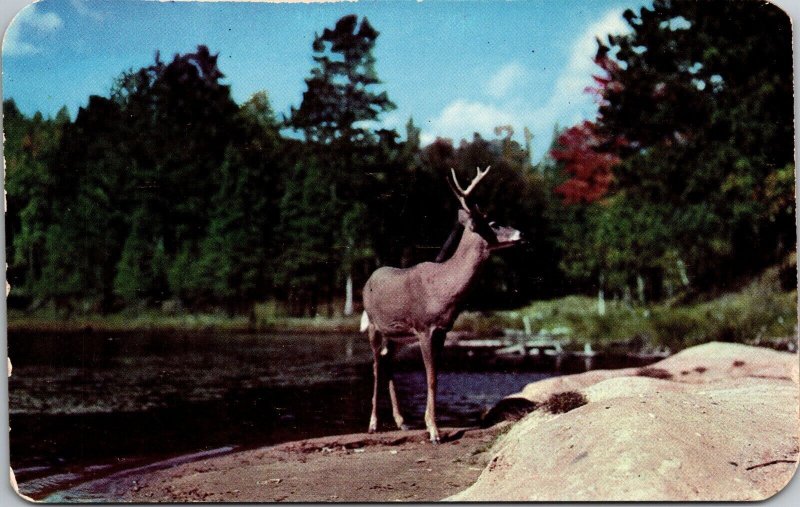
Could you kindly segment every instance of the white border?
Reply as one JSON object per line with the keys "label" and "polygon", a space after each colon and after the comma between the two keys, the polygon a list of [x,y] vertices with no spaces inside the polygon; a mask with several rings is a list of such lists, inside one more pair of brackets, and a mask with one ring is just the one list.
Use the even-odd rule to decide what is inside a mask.
{"label": "white border", "polygon": [[[795,95],[795,162],[797,162],[798,144],[797,134],[800,123],[800,102],[798,98],[797,86],[800,74],[800,41],[797,32],[800,25],[800,3],[795,0],[772,0],[772,3],[782,8],[792,18],[793,32],[793,48]],[[8,432],[1,432],[0,441],[0,505],[11,506],[30,505],[15,494],[5,476],[4,470],[9,468],[8,439]],[[800,480],[796,474],[787,487],[763,504],[772,507],[787,507],[800,505]],[[26,6],[37,2],[29,0],[3,0],[0,4],[0,30],[3,35],[14,16]],[[1,289],[2,301],[0,309],[0,359],[4,356],[7,349],[7,331],[5,291]],[[2,415],[0,426],[8,427],[8,391],[7,372],[0,374],[4,377],[0,384],[0,408]],[[4,219],[0,223],[0,245],[5,245]],[[5,266],[5,248],[0,248],[0,267]],[[658,504],[654,503],[649,505],[663,505],[667,506],[682,505],[681,503]],[[3,370],[7,368],[5,361],[1,361]],[[707,503],[704,505],[724,505],[721,503]],[[230,1],[260,1],[258,0],[226,0]],[[2,95],[2,80],[0,80],[0,95]],[[0,181],[0,189],[4,188],[4,182]],[[6,269],[2,269],[4,283]],[[287,0],[297,2],[306,0]],[[183,1],[199,1],[197,0],[179,0]],[[3,66],[0,62],[0,73]],[[215,0],[199,0],[203,1],[217,1]],[[0,114],[3,109],[0,104]]]}

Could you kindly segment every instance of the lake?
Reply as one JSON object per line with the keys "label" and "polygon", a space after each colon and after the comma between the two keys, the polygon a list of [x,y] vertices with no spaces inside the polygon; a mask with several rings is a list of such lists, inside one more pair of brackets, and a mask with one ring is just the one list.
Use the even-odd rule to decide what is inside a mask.
{"label": "lake", "polygon": [[[198,452],[220,452],[318,436],[365,431],[368,424],[372,384],[371,350],[364,335],[308,335],[135,332],[30,333],[13,332],[9,334],[9,352],[13,365],[13,375],[9,380],[11,462],[23,493],[39,498],[78,483],[124,469]],[[477,358],[457,357],[446,350],[439,378],[437,414],[441,426],[467,426],[476,424],[483,410],[529,383],[553,375],[549,371],[532,371],[529,367],[501,368]],[[424,428],[425,381],[421,360],[414,358],[399,363],[396,374],[399,398],[409,425]],[[391,429],[387,395],[382,408],[385,429]]]}

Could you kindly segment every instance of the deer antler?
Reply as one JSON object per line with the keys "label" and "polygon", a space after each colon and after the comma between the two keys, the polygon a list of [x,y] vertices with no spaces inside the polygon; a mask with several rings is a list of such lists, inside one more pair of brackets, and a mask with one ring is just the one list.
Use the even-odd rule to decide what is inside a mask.
{"label": "deer antler", "polygon": [[492,166],[488,166],[483,172],[479,167],[476,167],[477,174],[467,188],[463,189],[459,183],[454,169],[452,167],[451,170],[452,180],[448,179],[448,183],[450,183],[451,188],[464,209],[469,212],[472,211],[466,200],[467,198],[477,185],[488,173]]}

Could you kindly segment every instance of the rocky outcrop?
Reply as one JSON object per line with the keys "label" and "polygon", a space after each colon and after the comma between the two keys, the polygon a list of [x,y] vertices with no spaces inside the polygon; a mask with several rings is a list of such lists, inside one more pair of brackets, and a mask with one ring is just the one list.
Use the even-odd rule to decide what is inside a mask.
{"label": "rocky outcrop", "polygon": [[798,360],[797,355],[735,344],[711,343],[689,349],[644,369],[597,371],[536,382],[514,396],[542,406],[554,393],[576,391],[584,395],[589,402],[564,414],[553,414],[538,409],[519,421],[492,449],[493,456],[474,485],[448,499],[462,501],[482,501],[703,500],[758,500],[768,498],[782,489],[793,476],[798,461]]}

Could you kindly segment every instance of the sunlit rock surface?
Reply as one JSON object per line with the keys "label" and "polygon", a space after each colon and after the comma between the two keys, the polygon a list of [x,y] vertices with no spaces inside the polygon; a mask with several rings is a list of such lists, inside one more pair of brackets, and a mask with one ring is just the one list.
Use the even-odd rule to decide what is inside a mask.
{"label": "sunlit rock surface", "polygon": [[644,369],[598,371],[535,382],[514,396],[541,403],[554,393],[575,390],[585,395],[589,403],[559,416],[538,409],[519,422],[492,449],[493,456],[475,484],[449,499],[461,501],[517,500],[522,501],[661,500],[758,500],[768,498],[782,489],[794,474],[798,457],[798,355],[735,344],[711,343],[689,349]]}

